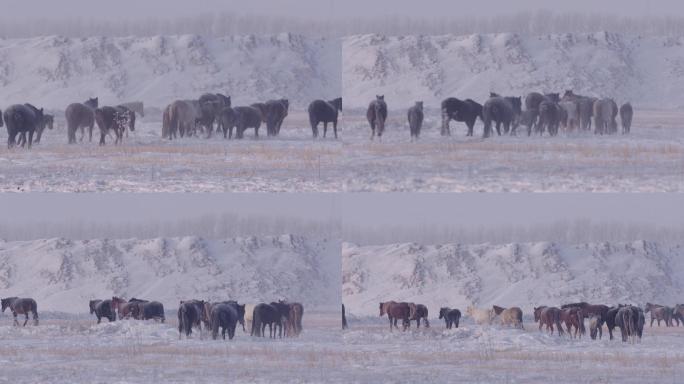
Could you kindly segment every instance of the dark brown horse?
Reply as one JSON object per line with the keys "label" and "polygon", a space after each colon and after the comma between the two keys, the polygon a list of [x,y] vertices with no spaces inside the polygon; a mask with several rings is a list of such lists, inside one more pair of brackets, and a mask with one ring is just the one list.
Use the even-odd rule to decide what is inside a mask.
{"label": "dark brown horse", "polygon": [[13,314],[14,320],[14,325],[17,326],[19,325],[17,318],[17,315],[24,314],[25,316],[25,321],[23,325],[25,327],[29,319],[28,315],[30,311],[33,315],[34,325],[38,326],[38,321],[37,304],[35,300],[31,298],[26,298],[10,297],[8,298],[4,298],[0,300],[1,304],[2,311],[4,314],[5,309],[9,308]]}
{"label": "dark brown horse", "polygon": [[288,321],[285,327],[287,337],[298,336],[302,332],[303,328],[302,329],[303,306],[301,303],[293,302],[289,302],[281,300],[278,303],[287,305],[289,308],[289,314]]}
{"label": "dark brown horse", "polygon": [[157,301],[151,301],[133,298],[132,297],[128,303],[133,303],[132,309],[133,313],[133,318],[141,320],[148,320],[152,319],[157,320],[163,323],[165,322],[165,314],[163,304]]}
{"label": "dark brown horse", "polygon": [[678,325],[679,327],[680,323],[684,323],[684,305],[682,304],[677,304],[674,306],[673,313],[673,321],[674,319],[677,323],[677,327]]}
{"label": "dark brown horse", "polygon": [[105,138],[110,132],[114,132],[115,136],[115,146],[121,143],[123,139],[123,132],[126,128],[126,124],[123,117],[120,114],[119,110],[113,107],[107,106],[95,109],[95,119],[100,131],[100,137],[99,146],[105,146]]}
{"label": "dark brown horse", "polygon": [[545,324],[547,330],[552,334],[554,325],[555,325],[558,332],[559,336],[563,336],[563,330],[560,321],[560,315],[561,309],[554,307],[540,306],[542,307],[534,307],[534,318],[535,322],[539,322],[539,329],[540,331]]}
{"label": "dark brown horse", "polygon": [[95,116],[94,112],[98,107],[98,97],[89,99],[83,103],[73,103],[66,107],[65,114],[67,124],[68,142],[70,144],[76,143],[76,132],[79,128],[81,132],[80,141],[83,141],[86,126],[89,130],[89,141],[92,141],[92,133],[95,122]]}
{"label": "dark brown horse", "polygon": [[265,103],[266,113],[264,120],[267,128],[267,132],[269,136],[275,136],[279,135],[280,130],[285,118],[287,117],[289,109],[289,99],[279,99],[277,100],[270,100]]}
{"label": "dark brown horse", "polygon": [[179,339],[181,339],[183,333],[185,333],[187,339],[192,332],[192,328],[195,327],[199,328],[200,334],[200,338],[202,338],[202,326],[201,326],[205,304],[204,300],[190,300],[186,301],[181,301],[178,310],[178,319]]}
{"label": "dark brown horse", "polygon": [[117,320],[114,312],[112,309],[111,300],[92,300],[89,302],[90,312],[91,314],[95,314],[97,318],[97,324],[99,324],[102,318],[107,318],[111,322]]}
{"label": "dark brown horse", "polygon": [[137,311],[137,303],[133,302],[126,301],[126,300],[119,297],[114,296],[111,300],[112,311],[115,311],[118,315],[119,320],[121,320],[132,317],[135,318],[134,311]]}
{"label": "dark brown horse", "polygon": [[425,305],[421,304],[409,303],[410,313],[410,320],[414,320],[417,321],[417,326],[419,329],[421,319],[424,319],[425,327],[429,329],[428,309]]}
{"label": "dark brown horse", "polygon": [[[575,338],[580,337],[586,333],[584,322],[584,316],[581,308],[577,307],[569,307],[560,310],[560,321],[565,323],[568,334],[572,335]],[[574,336],[572,332],[572,328],[574,328]]]}
{"label": "dark brown horse", "polygon": [[651,317],[650,326],[653,326],[654,321],[657,321],[658,326],[660,326],[660,322],[664,321],[666,326],[668,327],[672,326],[672,318],[673,312],[672,308],[657,304],[646,303],[645,308],[645,313],[651,312]]}
{"label": "dark brown horse", "polygon": [[376,99],[370,102],[368,107],[366,116],[368,121],[371,128],[371,141],[377,135],[378,138],[381,138],[385,128],[385,122],[387,118],[388,114],[388,110],[387,105],[384,99],[384,95],[376,95]]}
{"label": "dark brown horse", "polygon": [[383,317],[386,313],[389,319],[390,327],[391,332],[393,327],[397,329],[397,320],[402,319],[403,330],[406,330],[410,325],[410,319],[411,311],[408,303],[403,302],[399,303],[392,301],[387,302],[383,302],[379,303],[380,317]]}
{"label": "dark brown horse", "polygon": [[317,138],[319,133],[318,128],[318,124],[322,122],[324,125],[323,137],[325,138],[327,133],[327,124],[332,122],[335,140],[337,137],[337,127],[339,112],[342,112],[342,97],[328,101],[320,100],[315,100],[311,102],[308,108],[309,119],[312,130],[313,137]]}

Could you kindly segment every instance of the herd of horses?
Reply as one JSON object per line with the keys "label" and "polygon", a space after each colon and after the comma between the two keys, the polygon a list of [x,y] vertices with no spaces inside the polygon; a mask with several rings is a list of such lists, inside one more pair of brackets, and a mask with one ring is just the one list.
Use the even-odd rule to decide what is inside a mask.
{"label": "herd of horses", "polygon": [[[604,323],[608,330],[610,339],[613,340],[613,332],[616,327],[620,328],[623,342],[640,340],[642,336],[646,313],[650,313],[650,325],[657,321],[658,327],[663,321],[666,326],[684,325],[684,304],[678,304],[673,307],[649,303],[643,308],[633,305],[620,304],[613,306],[590,304],[586,302],[565,304],[559,307],[542,306],[534,308],[534,321],[539,323],[539,330],[545,329],[552,334],[556,331],[560,337],[566,332],[574,338],[580,338],[586,333],[585,320],[588,322],[591,339],[602,338]],[[387,315],[391,331],[398,326],[397,322],[401,320],[404,331],[410,328],[411,321],[416,321],[419,329],[421,319],[424,319],[425,327],[429,327],[428,310],[425,305],[406,302],[387,301],[379,303],[380,318]],[[505,308],[495,305],[488,309],[482,309],[469,306],[464,312],[478,324],[483,325],[498,324],[523,329],[523,311],[518,307]],[[462,315],[460,310],[442,306],[439,312],[439,319],[444,319],[447,330],[458,326]],[[348,328],[343,305],[343,328]]]}
{"label": "herd of horses", "polygon": [[[623,134],[630,133],[634,110],[629,102],[619,106],[612,98],[599,98],[574,94],[571,89],[562,94],[532,92],[523,97],[505,97],[493,92],[483,105],[471,99],[461,100],[451,96],[441,102],[441,135],[450,136],[449,121],[465,122],[468,136],[472,136],[477,119],[483,122],[483,138],[491,137],[494,127],[498,135],[507,134],[516,135],[519,126],[525,127],[529,136],[534,134],[557,136],[561,127],[568,133],[577,130],[590,131],[593,123],[595,135],[614,134],[618,132],[617,116],[619,115]],[[289,112],[289,99],[274,99],[243,106],[232,106],[231,97],[220,93],[205,93],[197,99],[175,100],[163,109],[161,137],[168,139],[199,136],[210,138],[214,132],[222,132],[224,138],[233,138],[233,129],[237,139],[243,138],[245,130],[254,129],[255,138],[259,136],[259,129],[264,124],[268,136],[278,136],[282,125]],[[124,135],[135,130],[136,114],[144,116],[143,102],[134,102],[111,106],[100,106],[97,96],[80,103],[69,104],[65,110],[68,144],[77,143],[76,134],[80,129],[82,142],[87,128],[90,142],[96,123],[100,131],[100,145],[105,145],[106,137],[113,134],[115,144],[122,143]],[[34,133],[38,143],[45,128],[53,129],[54,117],[28,103],[12,105],[0,114],[0,127],[7,125],[8,147],[32,145]],[[319,125],[323,123],[323,138],[327,135],[328,124],[332,125],[334,137],[338,137],[338,118],[342,108],[342,97],[327,101],[314,99],[307,108],[313,137],[319,137]],[[371,131],[371,139],[383,136],[388,115],[388,107],[383,95],[378,95],[368,105],[366,115]],[[419,138],[424,119],[423,102],[419,101],[408,109],[407,116],[411,139]]]}
{"label": "herd of horses", "polygon": [[[215,302],[194,299],[180,301],[178,311],[178,320],[179,340],[184,333],[187,339],[192,333],[193,328],[198,329],[202,338],[202,329],[210,330],[213,339],[217,339],[220,332],[223,339],[228,335],[229,339],[234,339],[236,326],[240,324],[246,333],[245,323],[251,325],[250,335],[265,338],[265,330],[268,325],[270,338],[295,337],[300,335],[303,329],[302,322],[304,310],[302,303],[281,300],[269,303],[262,303],[254,305],[240,304],[234,300]],[[162,302],[133,298],[126,300],[120,297],[114,296],[110,299],[88,301],[90,314],[97,318],[97,325],[105,318],[110,322],[127,319],[142,320],[155,320],[164,323],[166,319]],[[31,298],[10,297],[1,299],[3,313],[8,307],[14,318],[14,325],[19,326],[17,315],[25,315],[24,327],[29,319],[29,314],[33,315],[34,325],[38,325],[37,302]]]}
{"label": "herd of horses", "polygon": [[[532,92],[525,95],[523,108],[523,98],[518,96],[502,96],[493,92],[485,103],[481,104],[471,99],[461,100],[452,96],[441,102],[442,123],[440,132],[443,137],[451,134],[449,124],[451,120],[465,123],[468,129],[467,136],[473,136],[475,123],[479,118],[483,123],[483,138],[491,137],[494,127],[499,136],[503,134],[516,135],[519,126],[525,127],[529,137],[534,133],[542,136],[545,132],[552,136],[557,136],[561,127],[567,132],[591,130],[593,121],[595,135],[616,134],[618,130],[617,117],[619,113],[623,135],[630,133],[633,117],[633,108],[629,102],[623,104],[619,107],[612,98],[599,98],[574,94],[572,90],[566,90],[562,97],[557,93],[546,93]],[[383,95],[377,95],[375,100],[371,101],[368,106],[366,116],[371,129],[371,138],[382,137],[388,114],[388,107]],[[418,139],[424,119],[423,102],[419,101],[408,109],[407,116],[411,139]]]}

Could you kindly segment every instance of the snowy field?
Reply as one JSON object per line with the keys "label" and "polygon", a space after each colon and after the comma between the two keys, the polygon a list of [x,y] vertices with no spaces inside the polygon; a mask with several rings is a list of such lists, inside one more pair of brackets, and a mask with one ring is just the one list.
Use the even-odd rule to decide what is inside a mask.
{"label": "snowy field", "polygon": [[69,319],[51,319],[45,315],[38,327],[29,326],[21,328],[11,326],[11,318],[4,314],[0,320],[0,336],[2,340],[0,382],[27,383],[122,383],[161,382],[165,383],[264,382],[326,382],[330,375],[340,381],[339,375],[346,369],[343,365],[344,355],[340,337],[338,313],[313,312],[305,314],[303,320],[304,332],[297,338],[272,340],[252,337],[238,328],[233,341],[213,340],[206,333],[203,341],[196,332],[191,339],[179,340],[175,316],[169,316],[168,324],[126,320],[96,325],[94,319],[82,315]]}
{"label": "snowy field", "polygon": [[[422,138],[416,143],[410,143],[404,111],[392,111],[382,142],[369,142],[370,130],[362,113],[352,111],[343,116],[340,125],[340,140],[313,140],[304,111],[292,111],[286,120],[279,138],[253,138],[250,130],[245,141],[193,138],[169,142],[160,138],[160,123],[157,116],[148,116],[137,130],[119,148],[111,145],[101,148],[94,142],[67,146],[65,129],[60,119],[55,130],[46,132],[41,143],[30,150],[0,148],[0,191],[186,192],[267,191],[273,192],[400,191],[573,192],[580,191],[629,192],[684,191],[684,111],[644,111],[637,109],[631,136],[597,137],[591,134],[554,137],[497,137],[484,141],[480,138],[482,126],[478,121],[473,139],[465,137],[465,125],[452,122],[452,138],[439,137],[439,112],[428,110]],[[0,139],[4,142],[6,134],[3,130]]]}
{"label": "snowy field", "polygon": [[343,333],[345,347],[348,351],[347,360],[353,368],[350,372],[350,382],[375,381],[379,377],[388,382],[429,382],[506,383],[588,383],[641,383],[648,382],[677,383],[684,372],[684,355],[681,351],[681,344],[684,340],[684,328],[646,327],[642,343],[633,345],[616,340],[610,341],[606,331],[602,340],[592,341],[588,336],[580,339],[561,338],[538,332],[537,326],[526,319],[525,330],[475,326],[467,317],[458,329],[446,330],[442,321],[431,318],[431,328],[416,330],[415,326],[408,332],[389,331],[386,318],[349,319],[349,329]]}

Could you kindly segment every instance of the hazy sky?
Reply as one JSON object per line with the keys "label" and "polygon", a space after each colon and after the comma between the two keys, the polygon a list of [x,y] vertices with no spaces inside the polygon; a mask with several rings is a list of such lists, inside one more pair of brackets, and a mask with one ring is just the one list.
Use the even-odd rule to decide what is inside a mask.
{"label": "hazy sky", "polygon": [[51,194],[32,193],[28,194],[0,194],[0,223],[6,224],[14,222],[71,221],[102,222],[106,223],[152,221],[178,221],[210,215],[220,215],[226,213],[233,213],[241,216],[248,215],[288,217],[306,220],[335,220],[340,215],[337,211],[337,203],[331,194],[243,194],[239,193],[221,194],[91,194]]}
{"label": "hazy sky", "polygon": [[684,194],[603,194],[599,193],[579,194],[546,194],[542,193],[528,194],[523,193],[503,194],[490,193],[482,194],[457,193],[449,194],[349,194],[343,195],[340,204],[344,216],[343,226],[391,226],[422,227],[424,223],[471,227],[488,226],[531,225],[543,223],[553,223],[561,220],[574,221],[578,219],[589,219],[596,222],[613,221],[659,225],[684,225]]}
{"label": "hazy sky", "polygon": [[571,11],[609,13],[625,16],[658,15],[684,16],[684,6],[680,0],[637,1],[633,0],[574,0],[570,1],[526,0],[417,0],[223,0],[201,0],[197,1],[161,0],[122,0],[110,1],[88,0],[0,0],[0,18],[48,18],[99,17],[108,18],[155,17],[164,18],[224,11],[232,11],[240,13],[256,13],[280,16],[293,16],[307,18],[348,18],[352,17],[392,15],[425,17],[442,16],[464,17],[515,13],[521,11],[533,11],[552,8],[557,12]]}

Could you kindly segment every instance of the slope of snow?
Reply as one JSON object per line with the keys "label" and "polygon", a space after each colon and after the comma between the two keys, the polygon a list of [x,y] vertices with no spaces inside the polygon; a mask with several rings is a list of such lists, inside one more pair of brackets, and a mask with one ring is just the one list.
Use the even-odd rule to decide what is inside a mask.
{"label": "slope of snow", "polygon": [[561,92],[569,88],[580,94],[615,97],[620,103],[629,100],[639,107],[668,108],[684,106],[684,98],[680,91],[684,85],[684,37],[642,37],[601,32],[590,34],[569,34],[534,36],[525,36],[514,34],[491,34],[391,37],[379,35],[359,35],[343,39],[343,63],[342,81],[346,107],[363,107],[378,94],[385,94],[389,107],[402,108],[412,105],[415,100],[421,100],[436,108],[445,97],[471,98],[482,101],[492,91],[504,94],[523,95],[529,91]]}
{"label": "slope of snow", "polygon": [[95,37],[79,39],[53,36],[25,39],[0,39],[0,99],[6,104],[28,101],[52,109],[64,109],[68,103],[99,95],[102,104],[141,100],[148,106],[163,107],[176,98],[195,98],[205,92],[220,92],[233,96],[235,104],[244,104],[276,97],[288,97],[294,105],[307,104],[314,98],[337,97],[340,93],[340,49],[338,40],[307,38],[299,35],[282,34],[271,36],[233,36],[221,38],[206,38],[195,35],[115,38]]}
{"label": "slope of snow", "polygon": [[338,307],[340,293],[339,262],[340,242],[323,239],[310,239],[300,236],[284,235],[277,237],[253,237],[218,240],[210,240],[199,237],[112,240],[104,239],[77,241],[60,238],[40,240],[0,243],[0,287],[3,296],[28,296],[36,299],[41,310],[81,313],[87,311],[87,300],[118,295],[128,298],[141,297],[161,301],[169,309],[176,308],[179,299],[198,298],[213,300],[232,298],[245,302],[271,301],[280,298],[300,301],[306,305]]}
{"label": "slope of snow", "polygon": [[519,306],[528,314],[534,305],[557,305],[578,300],[611,304],[622,302],[643,304],[648,301],[675,304],[684,296],[684,248],[680,245],[666,245],[642,241],[628,243],[605,243],[562,245],[552,243],[490,244],[468,245],[461,244],[421,245],[412,243],[377,246],[360,246],[344,243],[342,251],[343,285],[343,301],[351,314],[365,316],[378,316],[378,302],[390,300],[411,301],[426,304],[434,317],[438,308],[446,306],[464,309],[472,304],[486,308],[494,304],[506,306]]}

